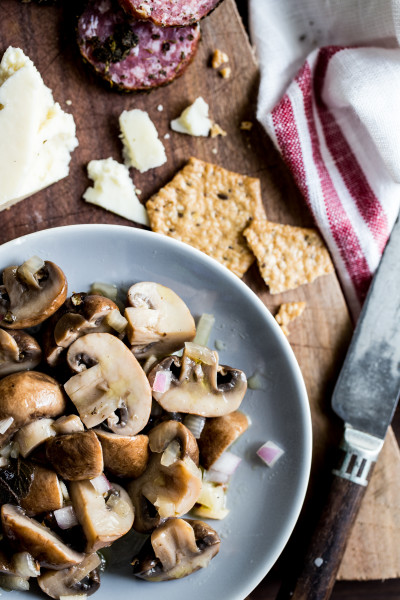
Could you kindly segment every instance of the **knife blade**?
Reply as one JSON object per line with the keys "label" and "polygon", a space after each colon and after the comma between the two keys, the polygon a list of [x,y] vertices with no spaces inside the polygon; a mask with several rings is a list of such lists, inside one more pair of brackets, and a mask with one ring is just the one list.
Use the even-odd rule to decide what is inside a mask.
{"label": "knife blade", "polygon": [[332,396],[332,408],[344,422],[344,434],[340,445],[341,455],[338,463],[332,471],[333,476],[329,493],[319,521],[304,555],[303,563],[292,579],[286,580],[278,593],[277,600],[326,600],[330,597],[349,534],[362,500],[374,465],[378,457],[399,399],[400,387],[400,216],[395,225],[368,293]]}

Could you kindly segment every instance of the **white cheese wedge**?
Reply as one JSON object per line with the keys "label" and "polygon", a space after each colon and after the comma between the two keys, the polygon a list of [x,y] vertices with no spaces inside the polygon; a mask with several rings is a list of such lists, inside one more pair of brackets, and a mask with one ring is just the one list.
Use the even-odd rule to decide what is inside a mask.
{"label": "white cheese wedge", "polygon": [[147,112],[138,109],[134,109],[129,111],[124,111],[120,116],[119,121],[121,132],[121,138],[123,142],[123,154],[126,167],[133,167],[137,169],[142,173],[154,168],[161,166],[167,160],[164,147],[162,143],[159,139],[157,130],[150,118]]}
{"label": "white cheese wedge", "polygon": [[171,121],[170,125],[171,129],[177,132],[195,136],[202,136],[206,137],[209,135],[212,123],[208,116],[209,112],[209,106],[202,97],[198,97],[193,104],[189,105],[182,113],[179,118]]}
{"label": "white cheese wedge", "polygon": [[75,124],[72,115],[63,112],[59,104],[54,101],[52,92],[44,83],[40,74],[30,59],[18,48],[9,47],[4,54],[0,63],[0,211],[67,176],[69,172],[71,153],[78,144],[75,134]]}
{"label": "white cheese wedge", "polygon": [[112,158],[97,160],[90,161],[88,165],[88,175],[94,182],[94,186],[86,190],[82,197],[88,202],[94,204],[128,219],[144,225],[149,225],[149,221],[146,209],[140,202],[136,194],[134,185],[129,175],[129,171],[123,164],[119,163]]}

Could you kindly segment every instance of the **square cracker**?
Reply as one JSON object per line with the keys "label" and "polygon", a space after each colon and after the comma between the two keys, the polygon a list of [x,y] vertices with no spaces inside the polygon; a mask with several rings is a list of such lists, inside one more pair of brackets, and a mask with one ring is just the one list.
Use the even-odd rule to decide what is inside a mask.
{"label": "square cracker", "polygon": [[262,202],[260,183],[258,179],[239,174],[195,158],[190,158],[187,164],[175,176],[170,182],[149,199],[146,205],[152,230],[169,236],[192,245],[217,260],[241,278],[255,259],[250,251],[242,232],[249,226],[253,219],[266,219]]}
{"label": "square cracker", "polygon": [[253,221],[243,234],[257,259],[261,275],[268,286],[271,294],[281,293],[295,288],[303,284],[311,282],[321,275],[332,272],[334,268],[327,249],[322,239],[316,230],[312,229],[274,223],[264,220]]}

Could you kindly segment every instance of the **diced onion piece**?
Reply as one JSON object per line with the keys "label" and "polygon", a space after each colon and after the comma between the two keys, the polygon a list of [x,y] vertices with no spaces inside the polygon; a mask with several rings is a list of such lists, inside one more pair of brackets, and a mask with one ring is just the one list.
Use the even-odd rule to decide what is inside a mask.
{"label": "diced onion piece", "polygon": [[106,315],[104,321],[111,327],[119,333],[123,333],[128,323],[127,319],[120,313],[119,309],[114,309]]}
{"label": "diced onion piece", "polygon": [[212,469],[229,477],[232,475],[240,463],[242,459],[229,451],[224,451],[221,455],[212,465]]}
{"label": "diced onion piece", "polygon": [[200,318],[197,324],[196,333],[193,343],[198,344],[203,346],[207,346],[210,335],[215,322],[215,317],[211,314],[203,313]]}
{"label": "diced onion piece", "polygon": [[0,587],[4,588],[4,589],[8,590],[29,591],[29,581],[25,578],[13,575],[1,574],[0,577]]}
{"label": "diced onion piece", "polygon": [[210,469],[204,472],[203,478],[205,481],[222,484],[226,484],[228,483],[230,479],[230,475],[228,475],[219,471],[217,471],[212,468],[210,468]]}
{"label": "diced onion piece", "polygon": [[87,600],[87,594],[77,594],[75,595],[69,595],[61,596],[60,595],[59,600]]}
{"label": "diced onion piece", "polygon": [[111,488],[112,487],[110,483],[103,473],[102,474],[90,480],[93,486],[96,490],[96,491],[102,495],[106,494]]}
{"label": "diced onion piece", "polygon": [[30,553],[25,551],[14,554],[12,559],[15,572],[16,572],[17,576],[24,578],[34,577],[38,577],[40,574],[40,565],[33,557]]}
{"label": "diced onion piece", "polygon": [[205,481],[203,481],[202,490],[193,510],[198,516],[202,516],[206,518],[219,519],[224,519],[230,511],[226,508],[226,491],[224,486]]}
{"label": "diced onion piece", "polygon": [[4,434],[7,431],[14,421],[14,418],[12,417],[8,417],[8,418],[0,420],[0,434]]}
{"label": "diced onion piece", "polygon": [[272,441],[268,441],[258,449],[256,453],[263,461],[267,466],[272,467],[279,459],[284,453],[284,450]]}
{"label": "diced onion piece", "polygon": [[178,440],[173,440],[167,447],[163,453],[161,457],[161,465],[166,466],[170,466],[177,460],[180,455],[180,446]]}
{"label": "diced onion piece", "polygon": [[90,294],[103,296],[115,302],[117,300],[118,290],[117,286],[108,283],[100,282],[93,282],[90,288],[89,293]]}
{"label": "diced onion piece", "polygon": [[0,468],[6,467],[9,463],[9,459],[3,456],[0,456]]}
{"label": "diced onion piece", "polygon": [[18,267],[17,272],[19,278],[23,280],[27,284],[39,288],[39,284],[35,276],[43,267],[45,263],[41,258],[37,256],[33,256]]}
{"label": "diced onion piece", "polygon": [[205,346],[198,345],[192,342],[185,342],[185,346],[184,355],[190,358],[195,361],[201,362],[208,365],[214,365],[218,363],[218,356],[216,352],[211,350]]}
{"label": "diced onion piece", "polygon": [[73,507],[74,506],[71,505],[58,509],[54,511],[54,516],[60,529],[66,530],[78,525],[78,521]]}
{"label": "diced onion piece", "polygon": [[187,414],[183,420],[183,424],[189,429],[196,439],[199,439],[200,437],[206,421],[206,418],[202,416],[193,414]]}
{"label": "diced onion piece", "polygon": [[158,371],[154,379],[153,385],[152,387],[153,391],[160,393],[164,393],[169,390],[171,383],[171,377],[172,375],[171,371]]}

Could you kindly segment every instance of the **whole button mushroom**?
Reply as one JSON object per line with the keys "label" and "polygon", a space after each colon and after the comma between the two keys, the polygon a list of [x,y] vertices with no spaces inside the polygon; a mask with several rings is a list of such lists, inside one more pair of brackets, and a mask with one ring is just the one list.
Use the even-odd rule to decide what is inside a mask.
{"label": "whole button mushroom", "polygon": [[4,445],[18,429],[37,419],[45,417],[49,418],[59,416],[65,411],[66,401],[60,386],[55,379],[46,374],[35,371],[25,371],[11,374],[0,380],[0,420],[13,419],[6,431],[0,435],[0,447]]}
{"label": "whole button mushroom", "polygon": [[196,331],[195,322],[188,308],[181,298],[169,288],[153,282],[140,282],[131,286],[128,292],[128,306],[125,310],[125,317],[128,322],[126,333],[133,352],[138,358],[145,358],[151,355],[162,356],[173,352],[182,347],[185,341],[190,341],[194,338]]}
{"label": "whole button mushroom", "polygon": [[70,347],[67,354],[67,361],[72,370],[78,373],[68,380],[63,387],[75,405],[83,422],[87,428],[92,428],[106,420],[108,428],[115,433],[127,435],[134,435],[143,429],[149,419],[151,408],[151,391],[149,383],[139,363],[124,343],[116,337],[107,333],[92,333],[84,336],[75,341]]}
{"label": "whole button mushroom", "polygon": [[41,348],[35,339],[26,332],[18,330],[13,330],[7,331],[0,328],[0,377],[16,372],[33,369],[40,363],[42,355]]}
{"label": "whole button mushroom", "polygon": [[[129,484],[127,489],[135,509],[135,518],[134,529],[142,533],[148,533],[161,523],[164,518],[181,516],[192,508],[200,494],[202,486],[201,473],[198,467],[198,449],[196,441],[192,433],[180,422],[171,420],[159,424],[149,432],[149,445],[152,453],[146,470],[140,477]],[[150,511],[149,503],[154,506]]]}
{"label": "whole button mushroom", "polygon": [[173,518],[168,520],[155,529],[151,535],[151,540],[152,551],[146,555],[146,547],[132,562],[136,576],[149,581],[162,581],[182,578],[194,572],[203,567],[207,567],[212,558],[219,552],[220,540],[216,532],[206,523],[196,520]]}
{"label": "whole button mushroom", "polygon": [[57,600],[63,597],[77,598],[89,596],[96,592],[100,586],[100,580],[98,568],[101,563],[101,559],[97,553],[93,553],[86,556],[83,561],[79,564],[63,570],[49,570],[40,575],[37,580],[39,586],[45,594]]}
{"label": "whole button mushroom", "polygon": [[41,323],[53,314],[65,301],[67,294],[67,282],[63,271],[51,261],[43,261],[34,257],[19,266],[10,266],[3,270],[3,284],[0,288],[0,314],[2,326],[11,329],[20,329],[34,326]]}
{"label": "whole button mushroom", "polygon": [[[216,417],[228,414],[234,411],[239,407],[247,389],[247,380],[243,371],[218,364],[218,353],[202,346],[190,342],[185,344],[185,348],[182,358],[175,355],[166,358],[157,363],[150,371],[148,375],[149,381],[153,389],[153,397],[167,412],[179,412],[195,414],[205,417]],[[160,374],[166,374],[169,384],[164,391],[156,391],[157,387],[155,383]]]}

